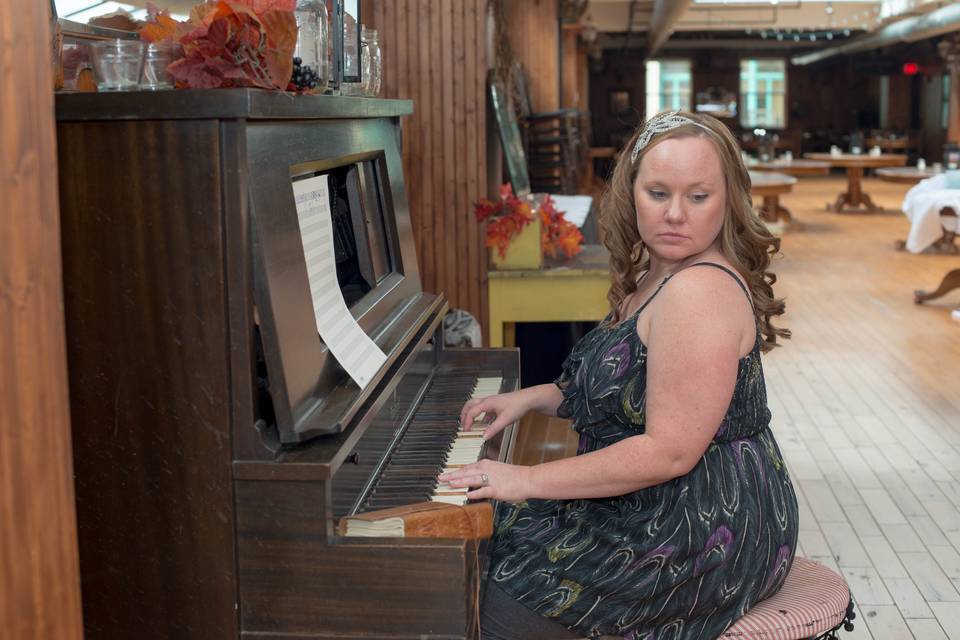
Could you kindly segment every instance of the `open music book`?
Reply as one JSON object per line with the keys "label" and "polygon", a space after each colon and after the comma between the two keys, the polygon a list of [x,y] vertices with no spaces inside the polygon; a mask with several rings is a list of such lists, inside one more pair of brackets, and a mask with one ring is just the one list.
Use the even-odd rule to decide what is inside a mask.
{"label": "open music book", "polygon": [[489,538],[493,531],[493,509],[490,502],[469,503],[463,506],[434,502],[424,502],[360,514],[342,518],[339,523],[339,534],[343,536],[376,537],[419,537],[476,539]]}

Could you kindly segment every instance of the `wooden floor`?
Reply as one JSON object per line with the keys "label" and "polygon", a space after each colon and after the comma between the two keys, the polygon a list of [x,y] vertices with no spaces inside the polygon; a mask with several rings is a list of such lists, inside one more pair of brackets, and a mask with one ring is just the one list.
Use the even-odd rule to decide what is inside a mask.
{"label": "wooden floor", "polygon": [[[845,575],[859,608],[856,629],[842,638],[960,640],[960,323],[950,320],[950,310],[960,304],[960,291],[921,306],[913,305],[912,290],[935,287],[948,270],[960,267],[960,256],[912,255],[894,250],[894,240],[905,239],[909,224],[897,209],[908,186],[865,179],[864,188],[887,212],[876,214],[833,214],[824,210],[845,185],[840,178],[803,179],[783,202],[805,226],[805,230],[786,232],[782,246],[783,258],[776,262],[777,294],[787,297],[787,313],[780,322],[794,331],[794,338],[764,358],[774,429],[796,485],[801,510],[800,553],[829,565]],[[528,464],[573,454],[577,445],[565,421],[530,416],[521,426],[518,460]]]}

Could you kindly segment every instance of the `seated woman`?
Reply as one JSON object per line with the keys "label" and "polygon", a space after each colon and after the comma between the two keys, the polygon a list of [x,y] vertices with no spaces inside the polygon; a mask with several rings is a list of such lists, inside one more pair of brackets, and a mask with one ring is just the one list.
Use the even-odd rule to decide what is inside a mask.
{"label": "seated woman", "polygon": [[616,167],[601,210],[612,275],[609,317],[574,347],[557,382],[467,402],[460,419],[466,426],[485,413],[487,438],[530,411],[571,418],[580,437],[577,456],[528,468],[485,460],[446,475],[451,485],[472,487],[468,497],[501,499],[481,622],[482,638],[558,638],[611,635],[632,639],[714,639],[756,603],[778,591],[793,561],[798,527],[797,499],[770,427],[760,355],[790,333],[771,325],[770,318],[783,313],[784,303],[773,296],[769,261],[780,245],[752,212],[749,179],[736,143],[724,124],[709,116],[677,113],[655,116],[635,133]]}

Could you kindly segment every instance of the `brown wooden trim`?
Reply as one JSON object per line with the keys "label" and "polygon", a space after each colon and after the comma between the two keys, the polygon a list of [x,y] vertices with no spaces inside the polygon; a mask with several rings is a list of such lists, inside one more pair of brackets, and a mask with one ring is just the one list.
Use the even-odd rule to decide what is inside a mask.
{"label": "brown wooden trim", "polygon": [[5,93],[0,110],[0,229],[0,447],[0,583],[0,637],[22,640],[54,638],[72,640],[82,638],[80,592],[65,350],[56,158],[53,110],[49,3],[0,0],[0,31],[6,46],[0,47],[0,68],[4,68]]}

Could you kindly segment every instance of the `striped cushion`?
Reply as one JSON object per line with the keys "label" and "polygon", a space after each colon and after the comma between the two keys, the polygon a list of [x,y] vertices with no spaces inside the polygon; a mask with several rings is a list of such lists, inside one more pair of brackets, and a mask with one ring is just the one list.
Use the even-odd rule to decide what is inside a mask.
{"label": "striped cushion", "polygon": [[844,619],[850,599],[848,587],[842,577],[830,569],[816,562],[797,556],[782,587],[776,594],[753,607],[748,614],[735,622],[721,637],[754,640],[798,640],[817,636],[837,626]]}

